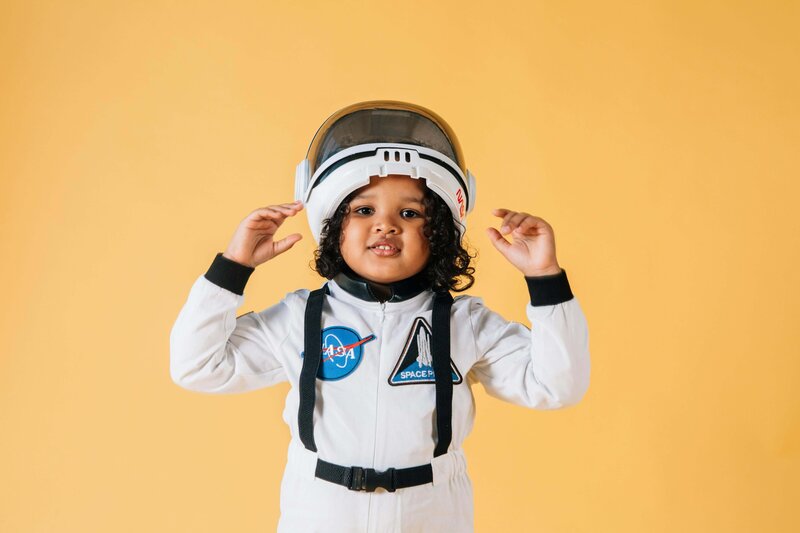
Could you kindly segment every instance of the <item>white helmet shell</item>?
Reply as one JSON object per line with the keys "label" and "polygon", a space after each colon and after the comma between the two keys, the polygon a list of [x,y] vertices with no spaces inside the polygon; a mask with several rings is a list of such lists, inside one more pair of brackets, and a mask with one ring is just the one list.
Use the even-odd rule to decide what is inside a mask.
{"label": "white helmet shell", "polygon": [[363,186],[368,185],[372,176],[403,175],[416,179],[424,177],[426,185],[448,205],[462,237],[466,225],[466,216],[475,206],[475,178],[465,166],[459,144],[452,129],[438,115],[418,105],[395,101],[381,100],[358,103],[348,106],[330,116],[318,130],[309,148],[306,158],[297,165],[295,184],[295,200],[303,200],[313,237],[319,243],[324,222],[350,193]]}

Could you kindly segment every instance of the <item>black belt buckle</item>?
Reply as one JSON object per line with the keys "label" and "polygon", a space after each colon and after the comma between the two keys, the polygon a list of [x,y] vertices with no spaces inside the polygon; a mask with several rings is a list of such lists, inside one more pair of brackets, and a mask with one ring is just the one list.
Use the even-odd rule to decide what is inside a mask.
{"label": "black belt buckle", "polygon": [[396,477],[394,468],[390,468],[382,472],[377,471],[371,468],[364,468],[355,466],[350,468],[351,472],[350,483],[348,487],[351,490],[360,491],[373,492],[379,487],[383,488],[389,492],[395,492],[396,488]]}

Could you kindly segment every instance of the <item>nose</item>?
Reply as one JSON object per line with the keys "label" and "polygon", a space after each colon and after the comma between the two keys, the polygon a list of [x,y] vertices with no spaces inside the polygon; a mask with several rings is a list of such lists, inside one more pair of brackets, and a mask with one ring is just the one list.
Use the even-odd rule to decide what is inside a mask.
{"label": "nose", "polygon": [[399,226],[393,218],[393,217],[386,215],[381,216],[375,216],[373,230],[378,233],[391,234],[395,234],[399,232]]}

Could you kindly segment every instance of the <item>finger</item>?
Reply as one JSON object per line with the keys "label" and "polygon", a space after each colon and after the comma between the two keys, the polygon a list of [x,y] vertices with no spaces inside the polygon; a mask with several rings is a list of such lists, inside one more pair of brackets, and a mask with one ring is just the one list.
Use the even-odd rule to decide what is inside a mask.
{"label": "finger", "polygon": [[542,219],[533,215],[529,215],[522,221],[516,229],[517,232],[524,233],[529,232],[532,230],[536,230],[537,233],[549,225]]}
{"label": "finger", "polygon": [[508,231],[512,231],[517,228],[524,219],[529,216],[531,216],[523,212],[512,214],[505,223],[505,225],[508,229]]}
{"label": "finger", "polygon": [[258,211],[260,212],[252,214],[246,222],[246,226],[253,230],[262,230],[273,235],[282,225],[288,216],[276,211]]}
{"label": "finger", "polygon": [[487,228],[487,234],[490,240],[495,247],[505,256],[506,254],[506,250],[512,246],[495,228]]}
{"label": "finger", "polygon": [[282,219],[290,218],[296,215],[297,211],[288,210],[284,208],[278,207],[271,207],[272,212],[280,215]]}
{"label": "finger", "polygon": [[505,215],[501,224],[500,232],[503,234],[506,234],[510,232],[512,228],[510,225],[510,221],[511,221],[513,217],[517,215],[517,212],[507,210]]}
{"label": "finger", "polygon": [[296,202],[290,203],[286,203],[278,204],[277,206],[285,208],[290,209],[295,209],[299,210],[303,208],[302,202],[298,201]]}
{"label": "finger", "polygon": [[492,210],[492,214],[499,217],[504,217],[510,210],[503,208],[497,208]]}
{"label": "finger", "polygon": [[274,250],[276,256],[286,251],[292,247],[295,243],[302,239],[302,235],[296,233],[288,236],[274,243]]}
{"label": "finger", "polygon": [[303,209],[303,204],[299,201],[292,203],[285,203],[269,205],[257,209],[253,212],[260,212],[258,211],[273,209],[271,210],[289,211],[293,211],[295,212]]}
{"label": "finger", "polygon": [[255,218],[264,218],[269,219],[273,221],[280,222],[287,218],[287,215],[272,207],[264,207],[266,208],[261,208],[255,211],[253,214]]}
{"label": "finger", "polygon": [[273,205],[267,207],[280,212],[288,216],[293,216],[302,209],[301,207],[281,204],[277,205]]}
{"label": "finger", "polygon": [[296,208],[290,208],[284,207],[280,205],[272,205],[260,209],[255,212],[262,213],[267,213],[278,214],[284,218],[288,217],[293,216],[300,210]]}

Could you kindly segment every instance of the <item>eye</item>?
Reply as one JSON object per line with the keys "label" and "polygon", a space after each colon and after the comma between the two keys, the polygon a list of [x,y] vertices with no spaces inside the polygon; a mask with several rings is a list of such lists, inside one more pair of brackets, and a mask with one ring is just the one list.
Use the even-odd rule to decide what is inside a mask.
{"label": "eye", "polygon": [[401,211],[401,215],[405,218],[416,218],[421,216],[418,212],[411,209],[405,209]]}
{"label": "eye", "polygon": [[352,211],[354,212],[361,215],[368,215],[372,214],[374,210],[370,207],[363,206],[355,209]]}

